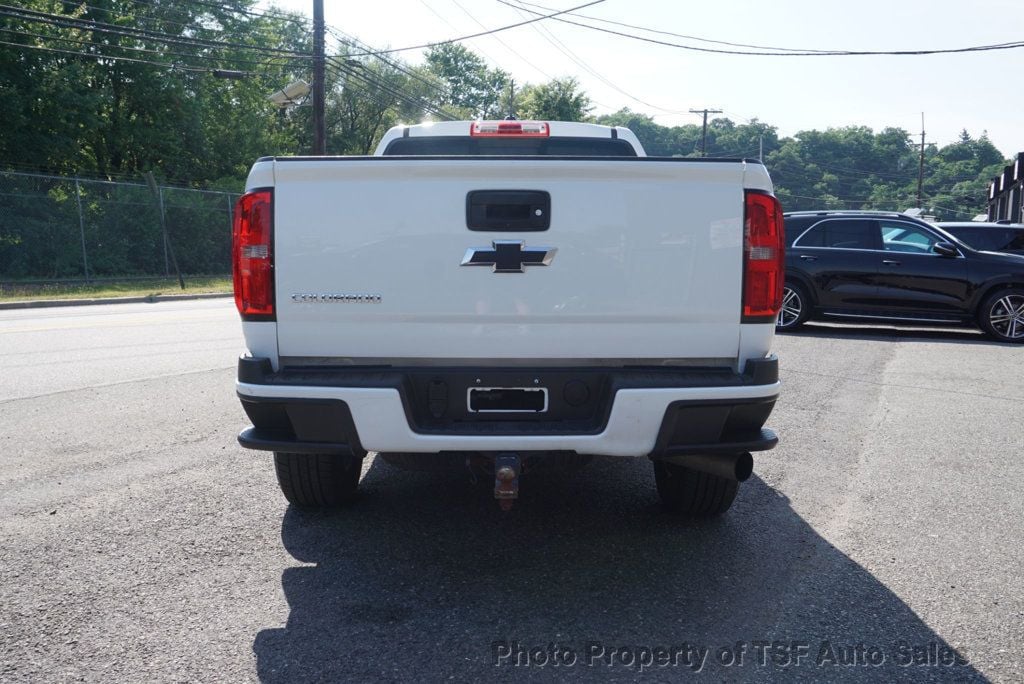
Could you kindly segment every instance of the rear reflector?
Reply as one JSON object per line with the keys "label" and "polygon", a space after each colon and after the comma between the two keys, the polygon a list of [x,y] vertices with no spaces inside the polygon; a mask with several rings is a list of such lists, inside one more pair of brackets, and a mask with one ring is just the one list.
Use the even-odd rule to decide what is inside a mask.
{"label": "rear reflector", "polygon": [[550,137],[550,128],[548,123],[531,121],[478,121],[471,124],[470,135],[474,137],[497,137],[508,136],[531,137]]}
{"label": "rear reflector", "polygon": [[773,322],[781,306],[784,277],[784,248],[782,208],[777,198],[763,191],[747,190],[745,194],[743,274],[744,278],[742,310],[742,322]]}
{"label": "rear reflector", "polygon": [[233,276],[235,301],[239,312],[244,320],[274,320],[274,296],[272,240],[272,189],[260,189],[245,194],[236,203],[233,224]]}

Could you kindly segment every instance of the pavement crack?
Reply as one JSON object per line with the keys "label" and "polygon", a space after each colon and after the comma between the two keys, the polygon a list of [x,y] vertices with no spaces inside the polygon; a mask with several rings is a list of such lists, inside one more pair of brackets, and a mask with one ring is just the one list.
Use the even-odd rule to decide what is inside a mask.
{"label": "pavement crack", "polygon": [[192,371],[162,374],[108,383],[91,385],[52,392],[4,399],[0,399],[0,406],[20,401],[44,398],[111,387],[133,384],[168,378],[184,377],[234,369],[234,364],[229,366],[210,368]]}
{"label": "pavement crack", "polygon": [[917,390],[931,392],[937,392],[956,395],[1005,401],[1024,401],[1024,397],[1017,397],[978,393],[969,392],[918,385],[911,385],[869,380],[825,373],[787,368],[780,368],[780,374],[790,373],[838,379],[856,383],[873,385],[883,387]]}

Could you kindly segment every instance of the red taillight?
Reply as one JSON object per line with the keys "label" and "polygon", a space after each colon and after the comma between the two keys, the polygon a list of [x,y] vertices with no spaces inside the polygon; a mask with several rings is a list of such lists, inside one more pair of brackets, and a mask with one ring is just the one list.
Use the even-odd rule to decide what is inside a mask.
{"label": "red taillight", "polygon": [[506,121],[477,121],[472,123],[470,133],[471,137],[498,137],[507,136],[530,137],[550,137],[550,126],[547,122],[525,121]]}
{"label": "red taillight", "polygon": [[768,322],[774,320],[781,306],[784,278],[784,248],[782,208],[777,198],[761,191],[747,190],[745,194],[743,266],[744,270],[742,316],[743,322]]}
{"label": "red taillight", "polygon": [[244,194],[236,203],[233,224],[233,275],[236,306],[245,320],[274,320],[273,254],[272,233],[272,189],[262,189]]}

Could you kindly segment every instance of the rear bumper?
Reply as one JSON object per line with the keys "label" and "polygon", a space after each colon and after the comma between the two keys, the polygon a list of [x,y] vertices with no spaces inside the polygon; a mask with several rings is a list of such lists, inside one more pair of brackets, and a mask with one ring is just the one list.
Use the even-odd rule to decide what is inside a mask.
{"label": "rear bumper", "polygon": [[[779,393],[777,359],[772,357],[749,362],[741,375],[724,369],[585,369],[393,369],[284,369],[276,374],[265,359],[242,358],[239,362],[238,395],[253,425],[238,436],[244,447],[260,450],[321,453],[353,451],[413,452],[470,451],[563,451],[612,456],[652,456],[692,453],[761,451],[775,447],[776,435],[763,428]],[[517,386],[531,381],[558,389],[550,412],[543,416],[511,416],[498,420],[461,411],[466,384],[480,381],[485,386]],[[581,382],[591,389],[587,401],[570,405],[559,401],[562,387]],[[448,393],[439,399],[437,385],[444,385]]]}

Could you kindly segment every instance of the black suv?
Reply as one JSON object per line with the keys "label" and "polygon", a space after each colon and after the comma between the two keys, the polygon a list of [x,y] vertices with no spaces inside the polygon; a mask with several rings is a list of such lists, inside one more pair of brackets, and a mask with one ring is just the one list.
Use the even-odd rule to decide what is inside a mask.
{"label": "black suv", "polygon": [[824,211],[785,213],[786,273],[782,308],[777,319],[777,331],[791,331],[810,319],[881,321],[922,325],[953,325],[976,326],[1002,342],[1024,343],[1024,256],[977,251],[936,226],[899,213]]}

